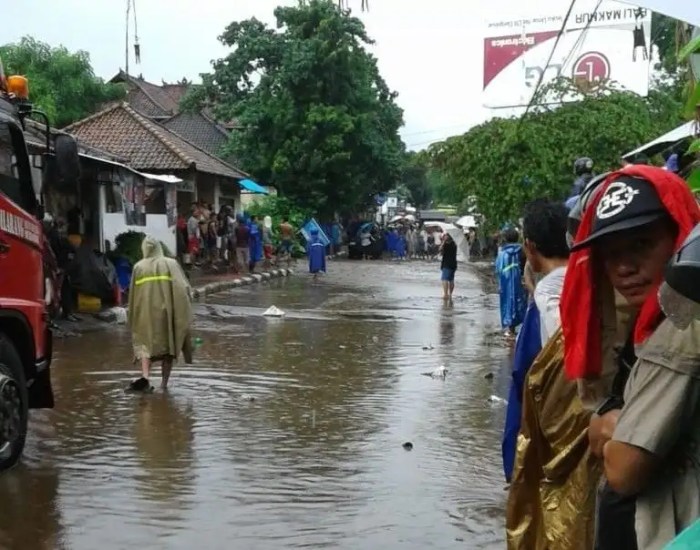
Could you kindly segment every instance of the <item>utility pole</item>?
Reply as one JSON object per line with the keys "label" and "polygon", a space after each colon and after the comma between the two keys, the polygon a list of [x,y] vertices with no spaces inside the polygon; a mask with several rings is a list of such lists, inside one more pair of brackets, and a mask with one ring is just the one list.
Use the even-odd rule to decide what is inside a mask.
{"label": "utility pole", "polygon": [[126,24],[125,47],[125,68],[126,76],[129,77],[129,22],[131,7],[131,0],[127,0],[126,19]]}

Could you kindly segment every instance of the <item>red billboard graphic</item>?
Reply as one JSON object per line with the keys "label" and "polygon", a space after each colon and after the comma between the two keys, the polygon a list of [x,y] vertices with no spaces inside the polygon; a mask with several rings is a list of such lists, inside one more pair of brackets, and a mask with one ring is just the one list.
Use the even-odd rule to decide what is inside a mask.
{"label": "red billboard graphic", "polygon": [[588,52],[581,55],[573,65],[572,72],[572,78],[580,88],[587,90],[592,90],[599,86],[602,82],[610,79],[611,69],[610,62],[606,56],[599,52]]}
{"label": "red billboard graphic", "polygon": [[488,85],[499,73],[529,50],[537,45],[557,36],[558,32],[554,30],[544,32],[487,38],[484,41],[484,77],[483,86],[484,90]]}

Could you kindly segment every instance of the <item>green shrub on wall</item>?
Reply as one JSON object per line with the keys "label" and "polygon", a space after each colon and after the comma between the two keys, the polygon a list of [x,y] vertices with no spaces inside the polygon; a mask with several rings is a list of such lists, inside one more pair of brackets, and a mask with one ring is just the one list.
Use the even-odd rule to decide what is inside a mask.
{"label": "green shrub on wall", "polygon": [[[116,236],[115,241],[116,247],[114,251],[115,255],[126,257],[132,265],[142,259],[142,253],[141,246],[146,234],[142,232],[132,231],[127,231]],[[165,256],[174,257],[172,253],[166,245],[161,240],[161,244]]]}

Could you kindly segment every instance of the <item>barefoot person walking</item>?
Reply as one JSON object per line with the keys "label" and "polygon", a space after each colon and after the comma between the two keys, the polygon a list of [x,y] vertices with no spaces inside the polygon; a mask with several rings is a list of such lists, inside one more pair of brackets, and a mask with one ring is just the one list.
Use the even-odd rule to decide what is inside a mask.
{"label": "barefoot person walking", "polygon": [[134,265],[129,296],[128,323],[131,330],[135,360],[141,363],[142,377],[132,382],[128,388],[133,391],[151,391],[152,387],[149,380],[152,362],[162,361],[162,388],[166,389],[173,364],[182,350],[186,352],[186,361],[189,349],[189,333],[192,317],[190,286],[184,274],[176,260],[164,256],[160,242],[150,237],[146,237],[142,244],[143,259]]}
{"label": "barefoot person walking", "polygon": [[445,300],[451,299],[453,294],[455,285],[454,281],[457,268],[457,246],[454,240],[450,234],[446,233],[442,244],[440,250],[442,254],[441,271],[441,278],[443,290],[443,296]]}

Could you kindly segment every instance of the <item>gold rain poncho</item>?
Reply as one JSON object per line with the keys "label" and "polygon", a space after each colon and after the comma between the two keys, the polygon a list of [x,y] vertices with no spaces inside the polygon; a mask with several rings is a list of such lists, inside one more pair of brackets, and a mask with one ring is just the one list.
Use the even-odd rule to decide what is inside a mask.
{"label": "gold rain poncho", "polygon": [[128,323],[132,333],[133,348],[136,359],[149,358],[153,360],[161,359],[170,356],[176,359],[183,350],[187,361],[190,357],[190,342],[189,333],[192,320],[191,293],[190,285],[176,260],[164,256],[160,242],[147,236],[142,243],[143,259],[136,263],[133,270],[129,296]]}
{"label": "gold rain poncho", "polygon": [[518,438],[515,464],[507,507],[507,530],[508,548],[512,550],[580,550],[593,548],[594,536],[596,490],[602,470],[600,462],[590,454],[588,439],[588,426],[591,414],[579,399],[576,384],[566,379],[563,366],[563,340],[560,328],[552,337],[535,360],[527,376],[523,393],[523,412],[521,428]]}

